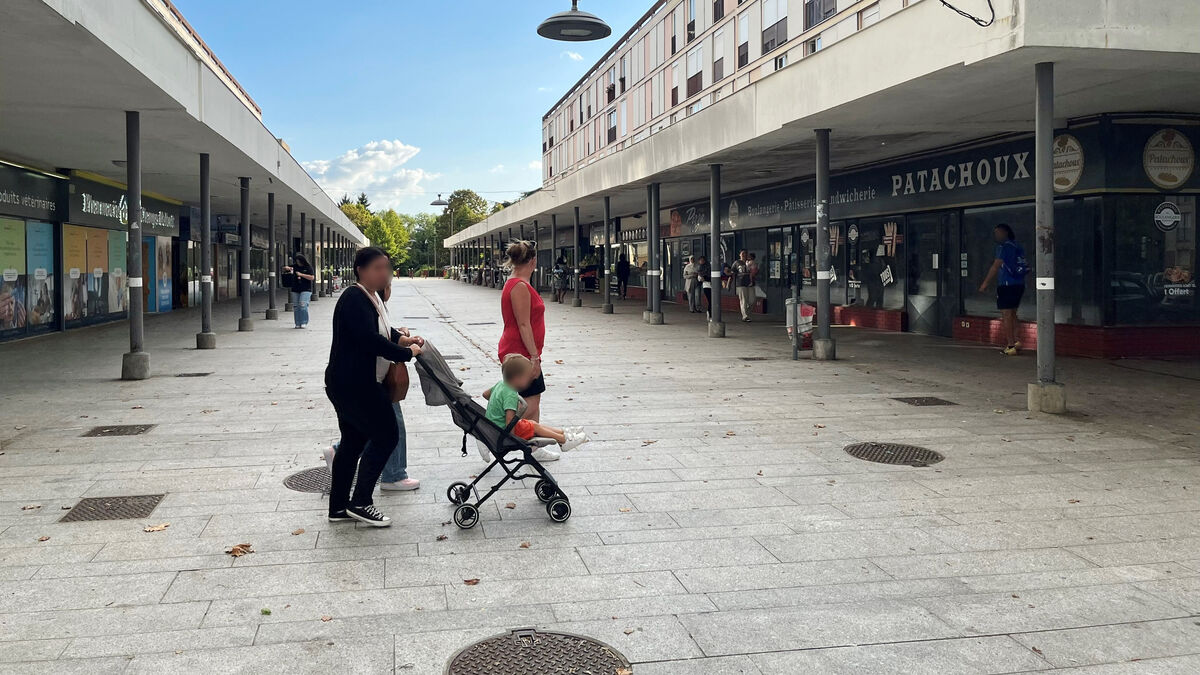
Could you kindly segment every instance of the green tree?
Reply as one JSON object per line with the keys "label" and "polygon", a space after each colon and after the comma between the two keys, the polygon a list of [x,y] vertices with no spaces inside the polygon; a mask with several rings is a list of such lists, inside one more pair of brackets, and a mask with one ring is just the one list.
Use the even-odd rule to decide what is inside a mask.
{"label": "green tree", "polygon": [[376,213],[374,218],[379,221],[380,228],[386,233],[390,246],[384,249],[389,255],[394,266],[399,267],[405,264],[409,259],[410,227],[406,220],[410,217],[397,213],[393,208]]}
{"label": "green tree", "polygon": [[448,204],[443,213],[437,220],[435,232],[429,243],[431,252],[436,248],[438,265],[443,265],[449,262],[448,250],[443,245],[444,240],[452,234],[484,220],[493,211],[488,201],[472,190],[466,189],[454,190],[447,200]]}
{"label": "green tree", "polygon": [[366,226],[363,230],[373,246],[377,247],[390,254],[395,247],[395,241],[392,232],[385,226],[384,221],[380,216],[372,214]]}
{"label": "green tree", "polygon": [[357,204],[361,206],[365,209],[369,211],[370,209],[370,203],[365,193],[366,192],[361,192],[357,199]]}
{"label": "green tree", "polygon": [[338,204],[340,208],[348,205],[352,203],[348,197],[345,193]]}
{"label": "green tree", "polygon": [[362,231],[366,233],[373,215],[367,208],[358,203],[348,201],[340,206],[341,211]]}

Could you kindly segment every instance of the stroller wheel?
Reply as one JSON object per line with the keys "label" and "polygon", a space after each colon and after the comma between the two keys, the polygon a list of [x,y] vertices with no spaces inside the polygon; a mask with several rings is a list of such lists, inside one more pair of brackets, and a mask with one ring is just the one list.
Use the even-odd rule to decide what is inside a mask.
{"label": "stroller wheel", "polygon": [[571,507],[569,501],[564,498],[555,498],[546,505],[548,515],[552,521],[561,523],[569,519],[571,512]]}
{"label": "stroller wheel", "polygon": [[479,514],[477,508],[470,504],[462,504],[456,508],[453,515],[453,519],[456,525],[462,529],[469,529],[476,525],[479,520]]}
{"label": "stroller wheel", "polygon": [[552,500],[558,493],[557,487],[549,481],[541,478],[535,485],[534,491],[539,500],[546,503]]}
{"label": "stroller wheel", "polygon": [[447,490],[447,497],[450,502],[454,504],[462,504],[468,501],[470,494],[470,486],[462,482],[455,482],[450,485]]}

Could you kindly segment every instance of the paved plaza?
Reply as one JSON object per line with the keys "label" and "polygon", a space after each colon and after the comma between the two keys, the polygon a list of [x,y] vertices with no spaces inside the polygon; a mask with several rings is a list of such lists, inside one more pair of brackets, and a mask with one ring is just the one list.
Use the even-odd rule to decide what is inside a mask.
{"label": "paved plaza", "polygon": [[[1024,386],[1034,374],[1033,356],[1006,358],[991,348],[911,335],[840,328],[836,363],[793,362],[782,327],[766,322],[730,324],[727,340],[707,339],[702,319],[670,306],[665,327],[642,324],[640,303],[619,303],[613,317],[598,313],[599,297],[587,296],[584,308],[548,307],[546,423],[585,426],[593,441],[549,467],[568,492],[575,512],[566,524],[551,523],[528,485],[505,491],[486,505],[480,526],[460,532],[444,490],[482,469],[478,456],[460,457],[461,436],[445,408],[426,408],[416,388],[406,403],[410,471],[423,488],[376,501],[396,522],[387,531],[326,522],[322,496],[286,489],[285,477],[320,464],[319,452],[336,437],[336,423],[322,388],[334,298],[314,303],[311,329],[294,330],[289,315],[238,334],[235,302],[216,308],[217,351],[192,350],[200,318],[189,310],[147,319],[153,378],[142,382],[118,382],[127,329],[120,323],[0,347],[0,670],[7,673],[322,672],[440,674],[453,653],[474,641],[525,626],[581,634],[608,643],[632,661],[634,674],[1003,673],[1062,669],[1101,673],[1200,673],[1200,370],[1195,363],[1060,360],[1072,413],[1054,418],[1024,413]],[[396,283],[391,316],[437,344],[474,393],[498,380],[499,293],[448,281],[405,280]],[[63,514],[83,496],[167,494],[148,519],[60,523]],[[848,457],[842,447],[860,440],[914,443],[943,453],[946,460],[924,469],[871,463]],[[156,424],[142,437],[80,437],[94,425]],[[940,397],[956,405],[911,407],[896,397]],[[238,558],[225,552],[244,542],[254,550]]]}

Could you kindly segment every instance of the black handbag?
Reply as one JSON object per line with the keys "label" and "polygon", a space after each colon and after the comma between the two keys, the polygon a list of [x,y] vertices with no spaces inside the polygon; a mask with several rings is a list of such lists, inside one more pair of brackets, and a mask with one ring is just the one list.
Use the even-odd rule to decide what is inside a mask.
{"label": "black handbag", "polygon": [[283,272],[280,277],[281,281],[281,285],[285,288],[291,289],[294,286],[296,278],[295,274],[292,272]]}

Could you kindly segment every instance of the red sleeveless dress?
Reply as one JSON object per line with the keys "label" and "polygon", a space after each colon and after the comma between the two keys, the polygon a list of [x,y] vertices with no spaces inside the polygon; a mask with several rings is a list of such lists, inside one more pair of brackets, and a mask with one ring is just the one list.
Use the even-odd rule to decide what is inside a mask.
{"label": "red sleeveless dress", "polygon": [[[498,357],[502,361],[507,354],[521,354],[532,360],[540,355],[544,345],[545,329],[545,305],[539,293],[530,285],[522,279],[512,277],[507,280],[503,288],[501,299],[503,323],[504,327],[498,346]],[[512,308],[511,291],[519,284],[525,284],[530,294],[530,322],[538,354],[529,354],[521,337],[520,330]]]}

